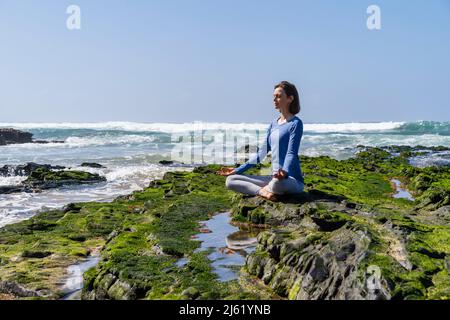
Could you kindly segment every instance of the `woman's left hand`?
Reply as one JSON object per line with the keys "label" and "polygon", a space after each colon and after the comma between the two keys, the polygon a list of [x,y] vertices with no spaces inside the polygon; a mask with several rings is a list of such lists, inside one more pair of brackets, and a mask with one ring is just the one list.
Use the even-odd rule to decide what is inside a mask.
{"label": "woman's left hand", "polygon": [[274,175],[273,173],[273,178],[275,178],[279,180],[281,180],[286,179],[288,175],[287,172],[286,172],[280,168]]}
{"label": "woman's left hand", "polygon": [[235,173],[235,169],[233,168],[222,167],[219,171],[215,172],[219,175],[224,176],[234,175]]}

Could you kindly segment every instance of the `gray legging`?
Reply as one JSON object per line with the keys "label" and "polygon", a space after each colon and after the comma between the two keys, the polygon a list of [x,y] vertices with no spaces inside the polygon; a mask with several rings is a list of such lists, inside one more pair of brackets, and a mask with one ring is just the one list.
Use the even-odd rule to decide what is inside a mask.
{"label": "gray legging", "polygon": [[288,177],[287,179],[279,180],[270,176],[242,175],[235,174],[227,177],[226,182],[226,187],[231,190],[241,193],[249,195],[257,195],[260,189],[268,184],[268,190],[273,193],[278,195],[285,194],[292,194],[301,193],[304,188],[304,184],[292,177]]}

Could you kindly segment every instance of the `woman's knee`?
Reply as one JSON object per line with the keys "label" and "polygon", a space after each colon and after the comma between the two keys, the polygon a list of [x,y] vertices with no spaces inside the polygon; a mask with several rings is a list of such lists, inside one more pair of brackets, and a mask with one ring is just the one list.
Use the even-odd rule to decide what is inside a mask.
{"label": "woman's knee", "polygon": [[234,183],[235,179],[235,175],[231,175],[226,178],[226,183],[225,181],[226,188],[231,189]]}
{"label": "woman's knee", "polygon": [[296,182],[294,183],[293,181],[283,180],[273,179],[269,184],[272,193],[281,195],[282,194],[294,194],[303,192],[303,184]]}
{"label": "woman's knee", "polygon": [[282,181],[279,180],[274,178],[274,179],[271,180],[268,185],[271,192],[275,194],[283,194],[284,192],[284,190]]}

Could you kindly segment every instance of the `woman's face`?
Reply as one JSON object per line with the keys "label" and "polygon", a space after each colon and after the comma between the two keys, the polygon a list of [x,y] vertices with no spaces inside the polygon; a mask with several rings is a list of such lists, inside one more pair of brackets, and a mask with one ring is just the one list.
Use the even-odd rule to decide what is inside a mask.
{"label": "woman's face", "polygon": [[280,88],[276,88],[273,94],[273,99],[274,105],[277,110],[281,112],[284,111],[288,111],[290,105],[293,100],[293,97],[288,97],[283,89],[279,87]]}

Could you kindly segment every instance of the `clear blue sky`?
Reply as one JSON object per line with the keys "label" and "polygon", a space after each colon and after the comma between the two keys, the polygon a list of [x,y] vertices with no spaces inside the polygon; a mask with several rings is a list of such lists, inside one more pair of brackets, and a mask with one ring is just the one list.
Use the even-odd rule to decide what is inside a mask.
{"label": "clear blue sky", "polygon": [[[319,122],[450,120],[450,0],[397,0],[293,1],[229,0],[108,0],[0,0],[0,122],[48,122],[61,121],[84,122],[109,121],[170,122],[208,121],[221,122],[267,122],[277,114],[271,103],[273,86],[279,80],[288,80],[296,84],[300,90],[303,110],[301,116],[306,123]],[[74,3],[82,7],[81,31],[69,31],[66,27],[66,7]],[[381,7],[382,27],[381,31],[369,31],[366,26],[367,8],[371,3]]]}

